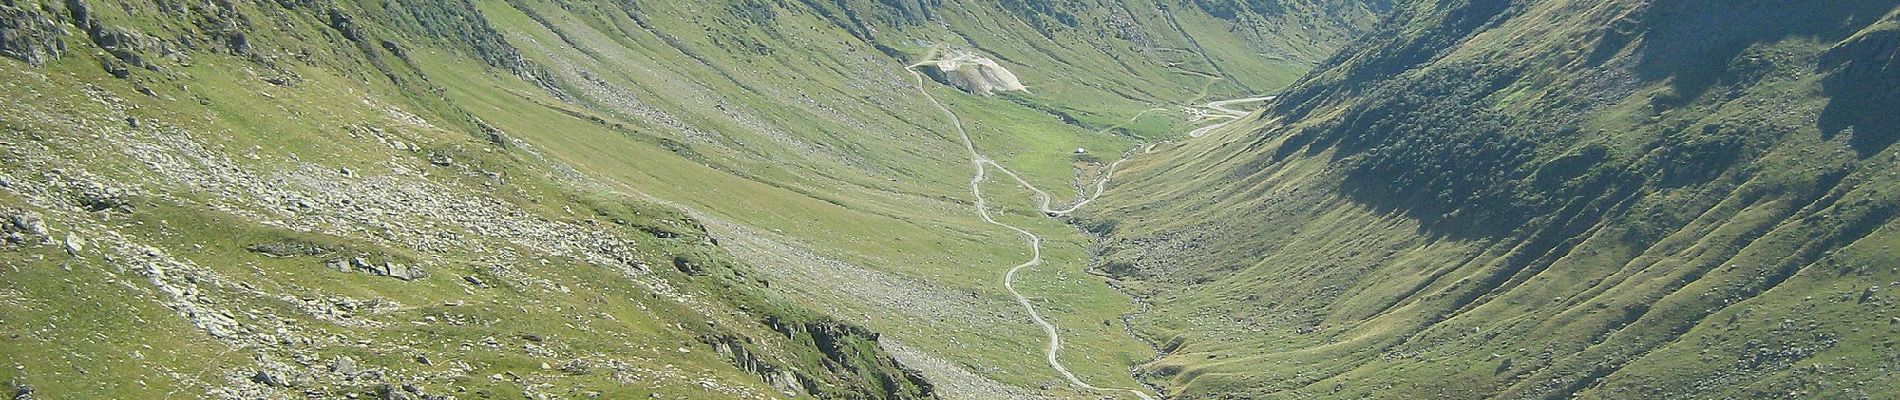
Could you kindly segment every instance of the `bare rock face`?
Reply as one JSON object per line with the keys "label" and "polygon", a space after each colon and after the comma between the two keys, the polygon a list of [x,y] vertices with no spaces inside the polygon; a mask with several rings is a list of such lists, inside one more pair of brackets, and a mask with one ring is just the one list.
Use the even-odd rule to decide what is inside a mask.
{"label": "bare rock face", "polygon": [[990,58],[964,51],[952,51],[934,65],[948,84],[952,85],[971,93],[987,96],[1002,91],[1026,91],[1027,89],[1013,73]]}
{"label": "bare rock face", "polygon": [[27,8],[17,7],[10,2],[0,6],[0,54],[36,66],[42,65],[65,52],[65,45],[58,39],[65,34],[50,17],[32,5]]}

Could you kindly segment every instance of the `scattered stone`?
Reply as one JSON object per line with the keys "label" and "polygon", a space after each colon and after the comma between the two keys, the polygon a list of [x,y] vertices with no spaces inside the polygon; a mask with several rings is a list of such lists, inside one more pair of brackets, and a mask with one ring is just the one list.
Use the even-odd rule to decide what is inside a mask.
{"label": "scattered stone", "polygon": [[330,259],[325,262],[325,267],[336,270],[340,272],[350,272],[350,269],[346,262],[342,259]]}
{"label": "scattered stone", "polygon": [[100,67],[106,72],[116,78],[123,79],[128,79],[131,75],[131,70],[127,68],[124,62],[117,59],[109,58],[102,58]]}
{"label": "scattered stone", "polygon": [[246,247],[246,251],[262,254],[267,256],[281,258],[303,256],[317,256],[326,255],[334,252],[334,250],[318,244],[288,239],[276,242],[255,244]]}
{"label": "scattered stone", "polygon": [[65,238],[63,246],[65,251],[70,255],[77,256],[84,250],[85,244],[82,239],[72,233],[68,233]]}
{"label": "scattered stone", "polygon": [[522,339],[532,342],[543,342],[545,338],[543,336],[536,334],[524,334]]}
{"label": "scattered stone", "polygon": [[11,217],[11,222],[15,228],[26,234],[33,235],[46,235],[47,231],[44,222],[39,216],[29,213],[22,213]]}
{"label": "scattered stone", "polygon": [[701,267],[684,257],[676,257],[673,258],[673,264],[678,271],[693,276],[700,276],[705,274],[705,272]]}
{"label": "scattered stone", "polygon": [[412,400],[417,398],[414,393],[402,389],[390,384],[381,384],[377,390],[377,395],[379,399],[388,400]]}
{"label": "scattered stone", "polygon": [[330,366],[331,372],[347,376],[351,376],[357,374],[357,368],[354,360],[346,356],[339,356],[333,360]]}
{"label": "scattered stone", "polygon": [[128,198],[129,194],[126,189],[95,184],[78,184],[76,188],[78,192],[78,202],[89,211],[95,212],[113,210],[128,212],[132,210],[131,203]]}
{"label": "scattered stone", "polygon": [[512,140],[508,134],[498,128],[488,124],[483,121],[477,120],[478,128],[482,130],[489,142],[500,147],[510,147],[512,144]]}
{"label": "scattered stone", "polygon": [[24,384],[15,384],[12,388],[11,399],[16,400],[30,400],[34,398],[35,391],[31,386]]}
{"label": "scattered stone", "polygon": [[587,375],[593,373],[593,367],[590,363],[583,359],[574,359],[559,366],[557,370],[572,375]]}
{"label": "scattered stone", "polygon": [[275,387],[288,387],[289,383],[281,377],[266,370],[259,370],[251,378],[252,381],[257,383]]}
{"label": "scattered stone", "polygon": [[39,244],[50,243],[50,237],[49,232],[43,220],[36,214],[28,212],[12,215],[5,224],[0,226],[0,233],[5,233],[6,241],[18,244],[38,243]]}
{"label": "scattered stone", "polygon": [[471,276],[464,276],[462,277],[464,281],[474,286],[482,288],[486,288],[488,287],[483,281],[478,278],[474,276],[470,275]]}
{"label": "scattered stone", "polygon": [[534,343],[524,343],[522,347],[524,354],[534,357],[543,358],[550,358],[557,357],[558,354],[549,350],[545,347]]}
{"label": "scattered stone", "polygon": [[135,116],[129,116],[125,118],[125,121],[129,127],[134,128],[140,128],[140,120]]}
{"label": "scattered stone", "polygon": [[406,281],[410,281],[424,278],[428,276],[427,272],[418,267],[389,263],[385,262],[380,268],[372,269],[372,273],[382,276],[386,276]]}
{"label": "scattered stone", "polygon": [[454,165],[454,160],[448,155],[440,153],[431,153],[428,158],[428,162],[433,165],[445,167]]}

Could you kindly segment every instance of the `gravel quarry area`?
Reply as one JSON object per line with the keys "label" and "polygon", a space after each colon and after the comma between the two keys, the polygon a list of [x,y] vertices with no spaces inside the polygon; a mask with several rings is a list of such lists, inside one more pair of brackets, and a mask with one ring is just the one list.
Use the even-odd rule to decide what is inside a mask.
{"label": "gravel quarry area", "polygon": [[997,92],[1016,91],[1027,91],[1028,89],[1014,73],[990,58],[966,50],[953,49],[949,50],[933,50],[933,54],[918,64],[932,68],[945,79],[947,84],[977,95],[989,96]]}

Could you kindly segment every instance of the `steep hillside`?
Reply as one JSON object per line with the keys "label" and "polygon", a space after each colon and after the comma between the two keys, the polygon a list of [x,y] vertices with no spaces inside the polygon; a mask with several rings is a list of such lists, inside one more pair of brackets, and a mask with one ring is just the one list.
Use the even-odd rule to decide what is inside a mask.
{"label": "steep hillside", "polygon": [[1190,398],[1324,397],[1549,398],[1886,398],[1900,395],[1894,337],[1900,337],[1900,252],[1899,196],[1900,130],[1891,111],[1900,103],[1900,3],[1884,1],[1814,2],[1654,2],[1615,0],[1429,0],[1410,3],[1293,86],[1253,121],[1131,161],[1090,225],[1111,236],[1105,269],[1124,278],[1155,306],[1135,327],[1168,350],[1164,359],[1146,368],[1151,378]]}
{"label": "steep hillside", "polygon": [[[8,395],[56,398],[514,397],[699,398],[1066,398],[1104,395],[1066,382],[1040,352],[1048,339],[1003,285],[1003,274],[1034,251],[1045,260],[1014,280],[1064,335],[1062,357],[1079,378],[1112,387],[1137,387],[1128,370],[1154,354],[1111,321],[1138,306],[1097,277],[1084,274],[1090,238],[1036,210],[1028,186],[1054,188],[1056,202],[1080,198],[1116,155],[1146,141],[1183,136],[1201,98],[1278,90],[1376,18],[1385,1],[1175,2],[638,1],[620,0],[333,1],[5,0],[0,13],[0,318]],[[913,78],[904,67],[957,50],[991,59],[1029,89],[982,97]],[[955,133],[967,129],[970,143],[1023,180],[979,180],[995,217],[1047,239],[1036,248],[973,213],[969,162]]]}
{"label": "steep hillside", "polygon": [[719,248],[698,221],[637,196],[606,189],[443,97],[413,58],[436,52],[465,54],[460,62],[546,85],[546,72],[527,62],[466,8],[411,9],[373,25],[345,11],[307,4],[8,3],[8,19],[33,29],[9,31],[0,135],[0,215],[4,215],[0,305],[9,396],[16,398],[255,398],[371,396],[382,398],[506,397],[612,397],[769,398],[806,394],[824,397],[913,398],[930,396],[930,384],[879,349],[875,332],[822,315],[786,297]]}

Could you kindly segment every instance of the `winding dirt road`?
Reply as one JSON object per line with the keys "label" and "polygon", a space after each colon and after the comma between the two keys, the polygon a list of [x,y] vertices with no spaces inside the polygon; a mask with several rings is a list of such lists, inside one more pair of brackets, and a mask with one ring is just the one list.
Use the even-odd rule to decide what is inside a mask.
{"label": "winding dirt road", "polygon": [[1236,117],[1240,117],[1248,115],[1250,111],[1233,110],[1225,106],[1236,104],[1254,102],[1270,101],[1278,97],[1270,94],[1269,96],[1265,96],[1224,100],[1207,103],[1204,107]]}
{"label": "winding dirt road", "polygon": [[1224,118],[1228,121],[1195,129],[1189,133],[1189,138],[1198,138],[1213,130],[1221,128],[1236,121],[1249,114],[1249,112],[1231,109],[1225,106],[1248,102],[1271,101],[1278,96],[1263,96],[1217,101],[1208,103],[1203,107],[1219,113],[1208,118]]}
{"label": "winding dirt road", "polygon": [[[1069,214],[1100,197],[1116,168],[1130,157],[1125,156],[1110,164],[1096,181],[1093,193],[1079,201],[1061,209],[1051,208],[1052,196],[1012,171],[977,151],[959,116],[928,92],[923,75],[915,69],[927,64],[936,53],[935,49],[924,61],[907,66],[906,71],[913,75],[917,92],[951,120],[974,169],[974,174],[968,185],[974,198],[973,204],[979,217],[986,222],[1018,233],[1031,245],[1031,259],[1011,268],[1003,276],[1004,287],[1025,311],[1033,322],[1040,327],[1048,339],[1044,354],[1048,365],[1073,386],[1101,392],[1119,392],[1131,394],[1143,400],[1155,400],[1154,396],[1140,389],[1099,387],[1083,381],[1065,367],[1058,358],[1062,344],[1059,329],[1041,315],[1027,297],[1014,287],[1014,277],[1019,271],[1042,263],[1042,238],[1028,230],[999,221],[990,212],[980,184],[988,178],[989,168],[994,168],[1033,193],[1038,202],[1039,211],[1052,217]],[[1200,137],[1208,131],[1224,126],[1249,113],[1225,107],[1240,103],[1272,100],[1274,95],[1212,102],[1205,106],[1230,120],[1191,131],[1189,137]],[[1141,113],[1158,110],[1150,109]]]}
{"label": "winding dirt road", "polygon": [[1040,327],[1048,338],[1045,357],[1048,364],[1074,386],[1096,391],[1130,393],[1144,400],[1155,400],[1152,395],[1137,389],[1098,387],[1083,381],[1065,367],[1058,358],[1061,347],[1061,337],[1058,329],[1038,312],[1030,301],[1013,286],[1014,276],[1021,270],[1042,263],[1041,237],[1027,230],[998,221],[989,212],[980,184],[986,179],[989,167],[994,167],[1009,175],[1044,199],[1042,208],[1047,209],[1048,194],[975,150],[974,144],[958,116],[929,93],[924,85],[923,75],[915,70],[916,64],[906,68],[916,80],[916,87],[920,93],[949,118],[959,135],[975,171],[969,185],[974,198],[974,206],[980,218],[987,222],[1016,232],[1024,237],[1031,246],[1031,259],[1008,270],[1003,277],[1004,287],[1024,309],[1034,323]]}

